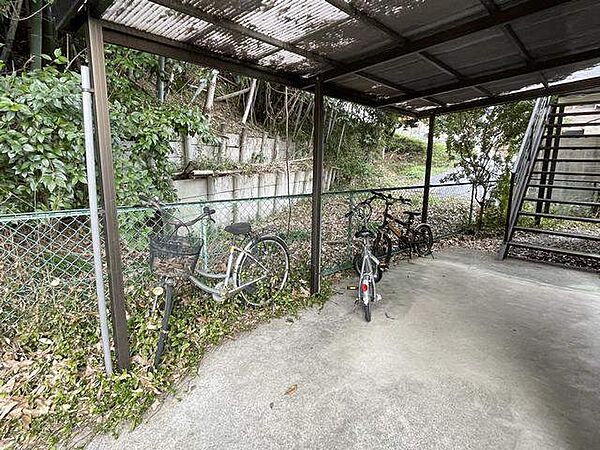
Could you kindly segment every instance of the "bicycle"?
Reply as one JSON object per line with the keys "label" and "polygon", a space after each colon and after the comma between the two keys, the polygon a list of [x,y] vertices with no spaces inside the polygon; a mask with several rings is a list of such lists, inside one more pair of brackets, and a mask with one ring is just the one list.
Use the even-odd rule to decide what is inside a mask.
{"label": "bicycle", "polygon": [[[173,306],[173,291],[176,281],[180,279],[191,281],[193,285],[212,296],[214,300],[220,302],[237,294],[241,295],[246,304],[257,307],[262,306],[271,300],[283,290],[288,279],[290,258],[288,248],[283,240],[273,235],[254,235],[250,224],[245,222],[234,223],[223,228],[231,236],[225,273],[214,273],[197,268],[197,263],[204,243],[202,239],[194,236],[190,228],[203,219],[215,223],[212,216],[217,211],[205,206],[202,214],[189,221],[185,222],[173,216],[158,198],[146,200],[160,217],[160,226],[150,237],[150,263],[152,270],[163,278],[166,289],[165,307],[155,361],[155,367],[159,364],[163,352],[168,330],[168,322]],[[217,281],[214,287],[204,283],[201,278]],[[234,241],[238,238],[243,239],[240,246]]]}
{"label": "bicycle", "polygon": [[372,191],[373,196],[384,201],[385,205],[382,222],[378,228],[377,235],[373,242],[373,253],[379,258],[383,259],[384,265],[389,265],[394,247],[391,235],[395,236],[397,240],[396,250],[407,255],[410,259],[414,252],[422,257],[432,254],[433,244],[433,234],[430,225],[423,223],[414,226],[415,219],[421,216],[421,212],[409,211],[403,211],[403,214],[408,216],[405,222],[393,216],[390,212],[390,207],[397,202],[406,205],[411,205],[412,201],[401,196],[396,198],[387,193],[387,195],[377,191]]}
{"label": "bicycle", "polygon": [[362,241],[362,249],[361,253],[355,256],[355,262],[360,256],[360,268],[359,273],[358,296],[355,305],[362,301],[365,319],[367,322],[371,322],[371,304],[381,298],[376,292],[376,288],[375,284],[382,278],[382,271],[379,260],[371,253],[371,241],[376,237],[375,233],[367,228],[368,222],[372,213],[371,207],[369,201],[364,201],[358,204],[345,215],[349,220],[355,213],[362,222],[361,228],[354,235],[355,238]]}

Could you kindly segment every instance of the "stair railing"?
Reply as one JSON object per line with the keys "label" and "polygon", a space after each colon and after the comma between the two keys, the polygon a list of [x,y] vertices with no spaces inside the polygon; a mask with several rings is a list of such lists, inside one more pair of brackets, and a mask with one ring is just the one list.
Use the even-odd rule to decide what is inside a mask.
{"label": "stair railing", "polygon": [[536,100],[516,161],[512,169],[511,182],[515,184],[511,187],[512,194],[508,204],[505,237],[505,241],[501,251],[500,257],[504,259],[508,252],[508,242],[512,238],[513,230],[516,224],[518,217],[518,213],[522,206],[529,179],[533,170],[540,145],[545,132],[545,127],[551,107],[551,101],[550,97],[543,97]]}

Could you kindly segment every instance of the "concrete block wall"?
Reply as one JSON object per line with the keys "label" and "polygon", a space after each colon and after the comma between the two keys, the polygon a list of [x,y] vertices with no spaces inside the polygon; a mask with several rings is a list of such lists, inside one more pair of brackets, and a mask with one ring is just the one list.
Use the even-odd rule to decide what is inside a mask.
{"label": "concrete block wall", "polygon": [[269,136],[265,133],[256,136],[245,129],[238,133],[226,132],[221,132],[220,142],[213,144],[202,143],[194,136],[187,136],[177,141],[171,142],[173,152],[170,159],[182,168],[188,161],[206,158],[221,160],[226,160],[237,163],[248,163],[252,162],[265,163],[285,160],[286,151],[290,158],[296,156],[297,145],[293,142],[287,142],[279,136]]}
{"label": "concrete block wall", "polygon": [[[245,174],[209,175],[202,177],[185,180],[175,180],[174,185],[180,202],[223,201],[216,206],[217,213],[215,219],[221,226],[232,222],[260,220],[275,212],[280,205],[287,204],[269,197],[285,197],[288,193],[288,179],[285,171]],[[290,171],[289,176],[289,195],[309,194],[312,192],[312,171]],[[324,191],[329,190],[335,179],[335,169],[326,169],[324,174],[323,187]],[[226,201],[236,199],[256,199],[256,201],[234,202]],[[266,197],[268,200],[259,200]]]}

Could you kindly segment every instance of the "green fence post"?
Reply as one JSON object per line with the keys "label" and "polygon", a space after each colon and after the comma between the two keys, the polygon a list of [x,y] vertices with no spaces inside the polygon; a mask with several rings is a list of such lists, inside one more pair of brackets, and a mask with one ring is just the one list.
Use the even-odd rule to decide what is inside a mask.
{"label": "green fence post", "polygon": [[[352,225],[351,227],[352,218],[348,216],[347,227],[347,242],[348,262],[352,262],[353,258],[352,245]],[[348,195],[348,202],[349,206],[348,210],[350,210],[353,206],[353,194],[351,191]]]}

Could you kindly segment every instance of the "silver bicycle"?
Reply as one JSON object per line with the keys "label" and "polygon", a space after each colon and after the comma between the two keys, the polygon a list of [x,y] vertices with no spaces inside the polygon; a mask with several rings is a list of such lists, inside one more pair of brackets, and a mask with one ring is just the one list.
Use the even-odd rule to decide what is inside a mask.
{"label": "silver bicycle", "polygon": [[355,257],[355,268],[360,261],[359,281],[357,289],[357,298],[354,305],[362,304],[366,322],[371,322],[371,305],[375,302],[380,300],[381,296],[376,293],[376,284],[382,278],[383,272],[378,259],[371,253],[372,241],[376,238],[376,234],[372,230],[368,229],[368,223],[372,213],[372,209],[368,200],[358,204],[345,215],[349,220],[355,215],[361,224],[360,229],[355,233],[354,237],[361,242],[362,246],[361,253]]}
{"label": "silver bicycle", "polygon": [[174,287],[178,279],[189,280],[198,288],[209,294],[219,302],[239,294],[248,305],[259,307],[273,300],[284,288],[289,277],[290,263],[289,251],[284,241],[275,235],[255,235],[250,224],[245,222],[228,225],[224,229],[231,239],[228,251],[226,268],[224,274],[198,269],[197,264],[204,242],[192,232],[194,225],[203,220],[214,223],[212,216],[216,211],[206,206],[202,214],[190,221],[183,221],[172,214],[169,209],[156,198],[146,200],[155,210],[159,224],[156,231],[150,236],[150,264],[154,272],[163,279],[165,287],[165,308],[155,361],[155,367],[159,364],[163,352],[168,330],[168,322],[172,311]]}

